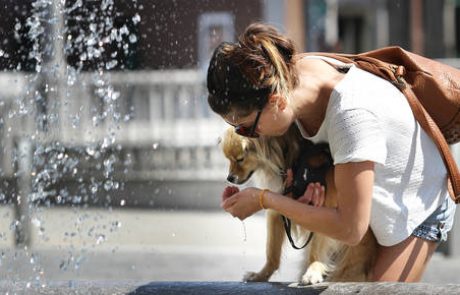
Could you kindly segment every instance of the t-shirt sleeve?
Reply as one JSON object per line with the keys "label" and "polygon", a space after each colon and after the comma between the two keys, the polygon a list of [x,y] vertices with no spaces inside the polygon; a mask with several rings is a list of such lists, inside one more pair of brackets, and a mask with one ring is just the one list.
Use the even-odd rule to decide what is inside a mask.
{"label": "t-shirt sleeve", "polygon": [[384,165],[387,153],[385,134],[381,128],[382,124],[378,117],[369,110],[361,109],[349,109],[340,111],[333,116],[329,123],[328,132],[328,139],[333,159],[335,164],[353,162],[372,161]]}

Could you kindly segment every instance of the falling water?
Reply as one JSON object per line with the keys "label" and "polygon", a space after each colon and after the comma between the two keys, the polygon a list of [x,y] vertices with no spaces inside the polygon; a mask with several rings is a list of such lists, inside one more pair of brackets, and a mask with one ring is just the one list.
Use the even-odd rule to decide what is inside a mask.
{"label": "falling water", "polygon": [[243,241],[246,242],[247,240],[247,233],[246,226],[244,222],[245,221],[240,221],[242,222],[243,232]]}
{"label": "falling water", "polygon": [[[26,186],[30,177],[31,189],[19,191],[14,197],[18,203],[27,204],[11,224],[11,231],[22,229],[27,236],[26,225],[30,217],[31,231],[36,231],[39,239],[44,242],[49,240],[41,214],[48,208],[60,205],[72,206],[78,216],[74,228],[65,233],[63,241],[72,241],[85,234],[92,238],[93,244],[86,247],[98,247],[110,238],[110,234],[116,232],[121,226],[120,221],[108,220],[102,221],[85,233],[81,231],[88,220],[79,208],[101,202],[109,211],[112,206],[111,192],[122,189],[124,185],[114,173],[122,165],[130,160],[120,161],[122,147],[116,140],[122,123],[130,118],[120,112],[120,93],[112,83],[108,71],[123,68],[119,63],[120,55],[129,56],[130,44],[138,43],[138,36],[128,28],[142,21],[138,13],[122,25],[114,23],[115,7],[113,0],[97,1],[84,8],[82,0],[74,1],[70,4],[60,0],[36,0],[31,3],[31,13],[24,22],[17,19],[14,28],[15,39],[20,44],[26,37],[32,43],[30,52],[23,63],[19,62],[16,71],[22,71],[25,64],[33,65],[25,75],[27,88],[22,95],[13,101],[7,120],[18,123],[21,128],[7,128],[7,137],[16,138],[31,148],[31,154],[14,151],[12,161],[19,170],[13,174]],[[29,262],[34,273],[34,285],[42,284],[47,274],[40,264],[40,256],[24,243],[21,247],[30,258]],[[62,257],[59,269],[63,271],[70,269],[77,270],[85,260],[85,249],[77,251],[73,248],[66,257]],[[81,89],[90,89],[95,100],[88,105],[78,105]],[[103,59],[105,48],[111,46],[117,49],[107,59]],[[9,58],[8,54],[0,49],[0,58]],[[30,169],[21,168],[22,163],[30,163]],[[119,205],[124,206],[126,202],[123,198]],[[0,199],[5,199],[5,195],[1,192]],[[87,69],[88,65],[93,65],[94,69]],[[80,97],[83,102],[86,97]]]}
{"label": "falling water", "polygon": [[[115,215],[136,204],[138,191],[131,190],[132,183],[141,180],[143,187],[140,205],[157,209],[165,205],[169,209],[184,206],[175,199],[179,190],[169,184],[184,180],[193,182],[190,188],[181,189],[190,197],[217,197],[217,181],[226,177],[221,152],[217,150],[215,134],[223,129],[224,123],[211,115],[204,98],[205,88],[201,69],[193,68],[202,62],[198,49],[191,46],[196,38],[192,33],[182,37],[182,27],[187,26],[182,14],[192,17],[188,9],[179,14],[179,1],[101,0],[94,1],[33,0],[29,1],[6,1],[11,9],[5,9],[5,17],[10,16],[12,46],[0,44],[0,63],[11,61],[5,72],[11,87],[20,89],[13,93],[8,87],[0,90],[0,143],[4,152],[0,159],[0,176],[3,183],[0,199],[4,209],[15,208],[2,216],[9,222],[5,229],[0,230],[0,241],[7,242],[14,233],[17,242],[15,250],[1,252],[0,265],[12,268],[5,271],[28,279],[30,287],[45,285],[56,269],[60,277],[76,274],[87,266],[92,250],[111,248],[113,253],[120,251],[112,243],[134,226]],[[42,246],[59,248],[52,254],[57,259],[53,265],[46,264],[48,256],[42,254]],[[207,207],[212,201],[189,199],[183,202],[191,208]],[[148,67],[137,66],[136,54],[149,55]],[[171,230],[166,234],[177,243],[183,239],[179,231]],[[196,11],[197,16],[212,14],[204,6]],[[201,36],[209,33],[210,27],[196,29]],[[247,238],[246,225],[242,223],[245,242]],[[0,87],[6,84],[0,76]],[[18,54],[9,49],[18,47]],[[10,260],[25,262],[12,264]]]}

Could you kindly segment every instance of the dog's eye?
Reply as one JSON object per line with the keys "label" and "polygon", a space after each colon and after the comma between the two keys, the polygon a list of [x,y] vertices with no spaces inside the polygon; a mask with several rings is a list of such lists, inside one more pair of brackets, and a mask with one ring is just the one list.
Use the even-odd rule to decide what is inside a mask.
{"label": "dog's eye", "polygon": [[241,158],[236,159],[236,162],[240,163],[243,162],[244,158],[245,157],[241,157]]}

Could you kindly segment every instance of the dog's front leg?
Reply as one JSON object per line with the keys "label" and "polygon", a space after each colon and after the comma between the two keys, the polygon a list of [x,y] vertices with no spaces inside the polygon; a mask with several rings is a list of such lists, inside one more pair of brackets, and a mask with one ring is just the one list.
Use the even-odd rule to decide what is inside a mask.
{"label": "dog's front leg", "polygon": [[302,284],[306,285],[315,284],[323,282],[326,276],[329,269],[328,265],[330,264],[331,242],[333,240],[320,234],[315,234],[311,243],[309,255],[309,264],[305,272],[302,276],[300,280]]}
{"label": "dog's front leg", "polygon": [[369,281],[370,277],[370,272],[375,262],[377,247],[377,242],[371,230],[369,228],[366,234],[358,245],[354,246],[343,246],[345,250],[341,251],[340,255],[336,259],[336,265],[335,269],[327,280],[335,282],[344,282],[355,281],[353,282]]}
{"label": "dog's front leg", "polygon": [[283,243],[284,239],[284,230],[282,220],[280,215],[276,212],[272,210],[267,210],[267,229],[266,252],[266,262],[263,268],[258,272],[249,272],[244,276],[243,280],[246,281],[257,282],[268,281],[272,274],[279,268],[282,248]]}

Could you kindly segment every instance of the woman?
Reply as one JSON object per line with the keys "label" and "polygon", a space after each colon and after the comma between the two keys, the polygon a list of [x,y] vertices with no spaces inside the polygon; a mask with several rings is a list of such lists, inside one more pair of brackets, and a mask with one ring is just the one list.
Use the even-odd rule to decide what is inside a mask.
{"label": "woman", "polygon": [[272,192],[249,188],[239,191],[233,187],[228,187],[223,194],[222,207],[234,216],[244,219],[262,209],[270,208],[277,211],[311,231],[321,233],[351,245],[359,243],[370,225],[379,243],[378,255],[372,275],[374,281],[419,281],[430,258],[440,241],[444,241],[452,225],[455,205],[448,195],[446,180],[447,173],[439,153],[434,144],[415,120],[411,110],[403,94],[389,82],[355,67],[332,59],[317,57],[303,57],[295,54],[293,43],[272,27],[262,24],[253,24],[248,27],[236,43],[223,43],[216,48],[209,65],[207,83],[209,94],[208,101],[211,108],[227,122],[235,127],[238,133],[247,136],[273,136],[282,135],[294,121],[304,137],[314,142],[325,142],[329,143],[335,166],[335,182],[338,198],[338,208],[314,207],[324,198],[324,189],[317,184],[310,184],[300,202]]}

